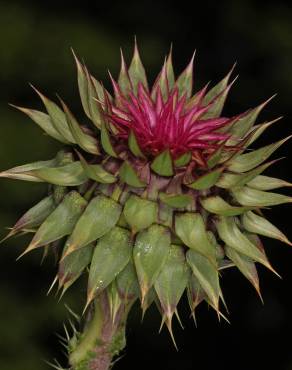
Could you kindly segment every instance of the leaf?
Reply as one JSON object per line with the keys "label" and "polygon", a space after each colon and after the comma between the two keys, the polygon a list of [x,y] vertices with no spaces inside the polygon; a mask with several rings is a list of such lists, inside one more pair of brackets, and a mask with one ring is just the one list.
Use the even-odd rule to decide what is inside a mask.
{"label": "leaf", "polygon": [[34,87],[31,85],[32,87],[39,96],[44,104],[49,115],[55,128],[63,138],[64,138],[70,143],[76,143],[76,142],[68,126],[64,112],[62,111],[58,105],[49,99]]}
{"label": "leaf", "polygon": [[159,154],[153,161],[151,165],[151,169],[159,175],[164,176],[172,176],[173,174],[173,167],[171,155],[169,150],[165,150],[165,151]]}
{"label": "leaf", "polygon": [[100,183],[106,184],[110,184],[116,182],[117,180],[115,176],[105,170],[102,166],[102,165],[97,164],[93,165],[88,164],[83,156],[79,153],[77,153],[79,157],[82,166],[84,170],[87,177]]}
{"label": "leaf", "polygon": [[121,212],[121,205],[114,201],[114,200],[103,195],[98,195],[91,200],[83,214],[78,221],[71,235],[66,244],[67,251],[63,258],[76,250],[85,246],[101,237],[111,230],[115,226],[119,219]]}
{"label": "leaf", "polygon": [[217,186],[225,189],[229,189],[235,187],[243,186],[264,171],[270,166],[276,162],[275,160],[263,164],[250,171],[241,174],[237,173],[232,173],[224,172],[217,182],[216,185]]}
{"label": "leaf", "polygon": [[241,214],[251,209],[251,207],[246,207],[232,206],[219,196],[210,196],[205,198],[201,199],[201,203],[204,209],[211,213],[224,216],[233,216]]}
{"label": "leaf", "polygon": [[39,202],[34,206],[27,211],[16,223],[12,228],[9,233],[1,242],[18,233],[23,229],[33,229],[38,226],[52,213],[56,206],[55,205],[54,200],[52,194],[51,196],[46,197]]}
{"label": "leaf", "polygon": [[121,299],[131,300],[139,296],[140,290],[139,286],[138,279],[133,261],[134,260],[130,259],[126,267],[117,275],[116,280],[117,288]]}
{"label": "leaf", "polygon": [[159,195],[159,200],[173,208],[184,208],[191,203],[193,199],[191,195],[185,194],[171,194],[160,192]]}
{"label": "leaf", "polygon": [[185,245],[206,257],[212,264],[216,266],[216,249],[211,243],[208,237],[204,221],[202,217],[199,213],[185,213],[181,214],[177,214],[175,217],[175,231],[178,237],[182,240]]}
{"label": "leaf", "polygon": [[111,142],[110,136],[107,128],[104,122],[102,122],[101,127],[101,144],[106,153],[111,156],[116,158],[117,156],[116,152],[115,151]]}
{"label": "leaf", "polygon": [[167,258],[161,269],[161,270],[154,284],[163,312],[170,326],[171,324],[172,317],[174,313],[186,287],[190,276],[190,268],[186,262],[185,255],[183,248],[179,246],[175,245],[171,245]]}
{"label": "leaf", "polygon": [[135,195],[131,195],[127,200],[124,207],[123,213],[125,217],[127,223],[130,225],[133,232],[136,232],[146,228],[157,221],[158,213],[158,208],[157,203],[146,199],[143,199]]}
{"label": "leaf", "polygon": [[133,167],[126,161],[125,160],[120,168],[119,173],[119,175],[121,180],[127,184],[131,186],[139,188],[147,186],[146,185],[146,183],[140,180],[139,176],[138,175],[135,171]]}
{"label": "leaf", "polygon": [[281,140],[280,140],[275,143],[268,145],[256,150],[237,156],[230,161],[228,165],[229,170],[235,172],[240,173],[248,171],[254,168],[262,163],[272,155],[274,151],[275,151],[283,144],[292,137],[290,136]]}
{"label": "leaf", "polygon": [[115,227],[109,232],[99,239],[95,248],[90,268],[88,282],[87,302],[86,307],[92,300],[92,299],[108,286],[125,267],[129,261],[131,255],[132,249],[130,234],[128,230],[119,227]]}
{"label": "leaf", "polygon": [[89,153],[97,155],[98,153],[99,155],[98,143],[96,139],[90,135],[86,133],[81,129],[80,125],[75,118],[72,113],[62,100],[61,99],[61,103],[63,107],[68,125],[76,143],[84,150]]}
{"label": "leaf", "polygon": [[138,278],[142,296],[142,304],[149,289],[153,286],[166,260],[169,253],[171,240],[169,232],[167,228],[159,225],[152,225],[147,229],[138,233],[135,243],[133,253],[134,261]]}
{"label": "leaf", "polygon": [[27,115],[50,136],[59,141],[65,144],[69,143],[55,128],[49,115],[44,113],[40,111],[35,110],[17,106],[11,104],[11,106],[19,110]]}
{"label": "leaf", "polygon": [[131,130],[130,133],[128,140],[129,149],[130,149],[133,154],[137,157],[141,158],[145,158],[144,154],[143,153],[140,148],[136,138],[135,134],[133,130]]}
{"label": "leaf", "polygon": [[23,252],[21,256],[22,256],[32,250],[43,246],[60,239],[65,236],[70,234],[73,230],[76,223],[80,217],[84,210],[87,204],[86,200],[76,191],[72,191],[66,195],[64,199],[57,207],[45,220],[41,225],[37,231],[27,249]]}
{"label": "leaf", "polygon": [[80,162],[76,160],[76,162],[71,163],[64,166],[57,167],[39,168],[41,169],[30,171],[34,176],[41,180],[55,185],[68,186],[77,186],[83,184],[87,179],[87,177]]}
{"label": "leaf", "polygon": [[178,78],[175,84],[178,89],[179,93],[179,96],[183,96],[185,94],[187,98],[190,98],[192,94],[193,82],[193,65],[194,63],[195,51],[188,65]]}
{"label": "leaf", "polygon": [[138,88],[139,83],[142,83],[145,88],[148,89],[147,77],[146,76],[145,70],[140,57],[136,40],[135,41],[135,45],[133,57],[128,71],[129,75],[133,88],[134,94],[137,94]]}
{"label": "leaf", "polygon": [[249,258],[232,248],[227,245],[225,247],[225,251],[227,256],[235,265],[245,277],[249,280],[256,290],[262,300],[260,291],[259,280],[257,270],[254,262]]}
{"label": "leaf", "polygon": [[181,167],[185,166],[190,162],[192,155],[192,153],[191,152],[187,152],[185,153],[175,160],[174,163],[175,167]]}
{"label": "leaf", "polygon": [[194,181],[194,182],[187,184],[186,185],[191,188],[197,190],[204,190],[208,189],[216,184],[224,168],[218,168],[214,170],[201,176]]}
{"label": "leaf", "polygon": [[[78,250],[70,254],[59,262],[58,275],[59,285],[59,289],[63,287],[62,293],[62,297],[66,291],[80,276],[84,271],[91,261],[93,253],[94,245],[90,244],[85,247]],[[66,247],[63,252],[66,253]]]}
{"label": "leaf", "polygon": [[248,231],[252,233],[258,234],[279,240],[290,245],[292,245],[292,244],[282,232],[265,218],[255,214],[256,213],[250,212],[248,212],[242,215],[242,224],[244,228]]}
{"label": "leaf", "polygon": [[283,180],[276,178],[260,175],[259,175],[247,183],[248,186],[255,189],[262,190],[271,190],[283,187],[291,187],[292,185],[292,184],[284,180]]}
{"label": "leaf", "polygon": [[288,203],[292,203],[292,197],[280,194],[270,192],[266,192],[254,189],[244,186],[244,187],[232,190],[232,194],[238,203],[244,206],[257,207],[261,207],[270,206]]}
{"label": "leaf", "polygon": [[226,217],[220,216],[216,222],[216,227],[220,237],[229,247],[233,248],[237,251],[241,253],[255,261],[259,262],[271,270],[274,271],[271,266],[264,253],[264,252],[259,249],[241,232],[237,226],[233,217]]}
{"label": "leaf", "polygon": [[186,258],[188,263],[191,268],[193,273],[198,280],[204,291],[210,300],[211,303],[216,310],[218,310],[220,293],[219,277],[217,268],[205,257],[195,251],[190,249],[186,254]]}

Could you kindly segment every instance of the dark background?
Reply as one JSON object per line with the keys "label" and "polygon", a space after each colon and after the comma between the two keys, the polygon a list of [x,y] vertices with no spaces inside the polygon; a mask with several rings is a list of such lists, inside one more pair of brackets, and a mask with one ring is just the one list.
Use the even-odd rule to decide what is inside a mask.
{"label": "dark background", "polygon": [[[8,102],[40,109],[40,102],[27,83],[31,82],[52,98],[56,92],[62,96],[76,114],[81,113],[71,46],[85,60],[92,73],[99,79],[107,80],[107,67],[117,76],[119,65],[119,47],[122,46],[128,62],[131,55],[134,35],[138,38],[142,56],[152,81],[159,69],[173,41],[175,70],[180,72],[196,47],[196,90],[210,80],[215,82],[227,72],[234,62],[238,62],[236,73],[241,74],[228,100],[224,114],[238,113],[257,105],[274,93],[279,93],[260,116],[261,120],[272,119],[283,114],[284,119],[266,132],[256,145],[262,145],[291,134],[292,50],[292,7],[280,1],[193,1],[193,8],[181,1],[174,4],[151,1],[80,1],[75,4],[70,1],[0,1],[0,170],[31,161],[51,158],[59,146],[55,141],[43,135],[38,127],[21,114],[8,107]],[[139,312],[135,309],[130,319],[126,356],[116,365],[116,369],[219,369],[226,370],[267,369],[292,370],[291,340],[292,318],[291,288],[292,284],[292,254],[290,248],[276,241],[266,239],[265,243],[267,252],[276,269],[284,277],[282,281],[259,266],[264,307],[251,287],[236,270],[223,273],[222,285],[230,312],[231,325],[224,322],[218,323],[214,313],[205,306],[198,308],[198,330],[188,316],[185,302],[180,305],[185,329],[181,330],[175,322],[174,329],[179,348],[176,352],[165,329],[158,336],[159,317],[154,308],[147,314],[141,326]],[[56,273],[51,259],[40,266],[40,253],[36,252],[16,263],[15,259],[28,243],[27,238],[18,238],[5,242],[0,251],[0,370],[44,370],[49,368],[43,360],[55,357],[63,358],[55,333],[62,333],[62,323],[68,315],[64,307],[65,302],[78,310],[83,303],[84,285],[77,283],[59,304],[53,295],[46,297],[46,291]],[[22,213],[45,194],[45,186],[38,184],[0,180],[0,237],[6,235],[5,227],[12,225]],[[273,221],[292,238],[289,204],[266,212]],[[291,180],[291,154],[289,159],[283,160],[269,170],[269,174]],[[292,144],[288,143],[278,151],[278,156],[288,156]]]}

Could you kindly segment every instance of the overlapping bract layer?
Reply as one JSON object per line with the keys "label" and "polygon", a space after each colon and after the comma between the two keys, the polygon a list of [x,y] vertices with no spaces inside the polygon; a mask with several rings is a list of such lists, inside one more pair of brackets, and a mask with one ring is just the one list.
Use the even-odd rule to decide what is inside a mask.
{"label": "overlapping bract layer", "polygon": [[198,304],[205,300],[221,315],[218,301],[223,299],[219,281],[219,271],[235,265],[260,293],[258,276],[255,263],[260,263],[273,271],[258,235],[270,237],[291,244],[282,232],[264,218],[260,211],[263,207],[292,202],[292,197],[268,191],[292,184],[285,181],[261,175],[263,171],[276,161],[265,162],[286,139],[252,151],[244,152],[274,121],[255,125],[256,118],[267,102],[232,118],[221,117],[221,112],[231,84],[227,85],[231,72],[207,93],[207,86],[192,96],[193,72],[193,59],[179,78],[175,80],[170,54],[151,90],[149,90],[145,72],[136,46],[131,64],[128,70],[123,58],[118,83],[111,77],[114,93],[113,98],[76,58],[80,96],[85,113],[94,125],[80,125],[67,106],[61,101],[62,109],[38,91],[48,113],[22,108],[18,108],[28,115],[49,135],[68,146],[53,159],[19,166],[0,173],[0,177],[50,183],[49,195],[28,211],[13,227],[8,236],[24,232],[36,232],[24,253],[42,247],[56,251],[60,259],[56,280],[63,294],[83,273],[89,271],[87,306],[103,291],[107,291],[113,318],[123,301],[132,302],[140,298],[143,312],[155,301],[170,331],[172,317],[183,294],[187,290],[191,310],[193,314]]}

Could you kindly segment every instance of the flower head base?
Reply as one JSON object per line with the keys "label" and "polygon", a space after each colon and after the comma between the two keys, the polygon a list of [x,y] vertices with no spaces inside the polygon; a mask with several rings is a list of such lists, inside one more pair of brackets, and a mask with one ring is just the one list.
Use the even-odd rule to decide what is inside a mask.
{"label": "flower head base", "polygon": [[65,103],[61,101],[62,108],[36,90],[45,106],[48,113],[17,107],[29,116],[49,135],[67,146],[51,160],[32,163],[1,172],[0,177],[50,183],[48,196],[28,211],[14,226],[8,236],[12,236],[26,230],[36,230],[31,242],[23,253],[46,246],[56,248],[57,243],[61,255],[56,279],[63,294],[82,274],[88,274],[88,282],[86,308],[101,297],[107,301],[113,323],[119,310],[139,299],[144,312],[154,301],[162,314],[162,320],[171,332],[171,322],[183,293],[187,292],[190,308],[193,314],[198,304],[205,300],[220,315],[220,299],[224,302],[220,284],[221,270],[236,266],[260,294],[256,262],[274,271],[265,253],[258,235],[274,238],[292,245],[283,233],[262,216],[261,208],[292,202],[292,197],[268,191],[292,184],[282,180],[263,176],[262,172],[276,161],[265,162],[287,139],[250,151],[244,152],[275,120],[255,125],[257,117],[268,101],[235,117],[227,118],[220,115],[232,83],[228,81],[233,70],[208,92],[208,85],[193,95],[193,60],[176,80],[173,70],[171,56],[168,56],[153,86],[149,89],[145,71],[136,45],[134,55],[128,69],[122,55],[121,71],[117,82],[111,77],[114,95],[110,94],[87,70],[76,57],[79,91],[85,113],[91,122],[81,126]]}

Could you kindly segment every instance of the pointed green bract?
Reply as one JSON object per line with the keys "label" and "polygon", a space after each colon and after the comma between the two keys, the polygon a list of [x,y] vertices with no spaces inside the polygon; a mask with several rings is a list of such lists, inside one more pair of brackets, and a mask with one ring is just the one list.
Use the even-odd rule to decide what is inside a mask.
{"label": "pointed green bract", "polygon": [[100,106],[104,101],[104,90],[100,83],[90,75],[87,69],[86,68],[86,72],[88,84],[88,103],[91,119],[95,126],[99,129],[101,128],[101,124],[103,120],[103,115],[102,110]]}
{"label": "pointed green bract", "polygon": [[84,150],[89,153],[94,154],[99,154],[98,143],[96,139],[90,135],[85,133],[82,129],[74,116],[67,106],[66,106],[64,102],[61,101],[65,114],[67,122],[76,143]]}
{"label": "pointed green bract", "polygon": [[254,151],[240,155],[231,160],[228,165],[229,170],[239,173],[248,171],[254,168],[264,162],[271,155],[286,141],[291,137],[286,138],[281,140],[273,144],[268,145]]}
{"label": "pointed green bract", "polygon": [[183,208],[190,204],[192,202],[192,198],[191,195],[185,194],[169,194],[161,192],[159,194],[159,199],[164,203],[170,206],[170,207],[179,208]]}
{"label": "pointed green bract", "polygon": [[214,167],[219,163],[222,157],[224,146],[222,145],[212,153],[209,157],[207,161],[208,168],[212,169]]}
{"label": "pointed green bract", "polygon": [[135,171],[134,169],[128,162],[124,161],[119,171],[119,175],[122,181],[131,186],[139,188],[147,186],[145,185],[147,184],[142,181],[140,179],[138,175]]}
{"label": "pointed green bract", "polygon": [[[206,298],[206,294],[202,287],[197,278],[194,274],[192,274],[189,279],[187,290],[187,293],[189,305],[192,313],[194,315],[195,310],[200,303]],[[195,320],[195,315],[194,318]]]}
{"label": "pointed green bract", "polygon": [[220,216],[216,222],[217,230],[221,239],[230,247],[250,258],[255,261],[259,262],[268,268],[271,269],[270,263],[268,261],[264,253],[260,250],[241,232],[236,224],[234,217],[228,217]]}
{"label": "pointed green bract", "polygon": [[93,165],[88,164],[83,156],[79,153],[77,153],[79,157],[82,166],[85,172],[86,176],[90,179],[94,180],[97,182],[105,184],[110,184],[116,182],[117,180],[115,176],[108,172],[100,165],[99,164]]}
{"label": "pointed green bract", "polygon": [[247,183],[248,186],[255,189],[262,190],[271,190],[283,187],[291,187],[292,185],[292,184],[284,180],[283,180],[276,178],[260,175],[259,175]]}
{"label": "pointed green bract", "polygon": [[224,200],[224,199],[219,196],[212,196],[205,198],[201,199],[201,203],[204,209],[205,209],[209,212],[214,214],[226,216],[234,216],[239,215],[251,209],[251,207],[243,207],[235,206],[231,205]]}
{"label": "pointed green bract", "polygon": [[225,77],[210,90],[205,96],[203,100],[204,105],[205,105],[209,104],[212,100],[226,89],[229,80],[232,72],[234,68],[234,65],[232,68]]}
{"label": "pointed green bract", "polygon": [[175,167],[179,167],[186,166],[190,161],[192,156],[191,152],[188,152],[182,155],[174,161],[174,163]]}
{"label": "pointed green bract", "polygon": [[76,162],[71,163],[64,166],[57,167],[39,168],[41,169],[30,171],[34,176],[41,180],[51,184],[65,186],[75,186],[83,184],[87,179],[85,172],[80,162],[76,160]]}
{"label": "pointed green bract", "polygon": [[41,225],[42,222],[52,213],[56,206],[52,194],[51,196],[46,197],[39,202],[25,213],[17,222],[12,228],[8,235],[4,238],[6,239],[20,232],[24,229],[32,229]]}
{"label": "pointed green bract", "polygon": [[207,258],[214,265],[216,265],[216,251],[214,247],[210,242],[207,233],[204,221],[202,217],[199,213],[184,213],[182,214],[177,214],[175,217],[175,231],[178,236],[183,242],[186,245],[190,248],[193,249]]}
{"label": "pointed green bract", "polygon": [[185,254],[183,248],[179,246],[175,245],[171,245],[167,258],[154,284],[163,312],[167,319],[171,322],[172,317],[187,285],[190,275],[190,269],[185,259]]}
{"label": "pointed green bract", "polygon": [[103,148],[107,154],[113,157],[117,157],[117,155],[115,151],[111,142],[110,136],[107,128],[104,122],[102,122],[101,129],[101,143]]}
{"label": "pointed green bract", "polygon": [[203,190],[208,189],[217,183],[218,180],[223,170],[223,168],[218,168],[198,178],[193,182],[189,184],[187,184],[187,186],[193,189],[199,190]]}
{"label": "pointed green bract", "polygon": [[158,213],[158,208],[157,203],[146,199],[142,199],[135,195],[131,195],[125,204],[123,213],[127,222],[135,232],[146,228],[157,221]]}
{"label": "pointed green bract", "polygon": [[166,65],[166,61],[165,61],[161,71],[158,76],[153,86],[151,94],[152,99],[155,100],[159,91],[161,94],[163,101],[166,101],[169,95],[169,89],[167,75]]}
{"label": "pointed green bract", "polygon": [[258,215],[252,212],[246,212],[246,213],[242,215],[242,224],[245,229],[249,232],[261,235],[280,240],[281,241],[290,245],[292,245],[290,241],[287,238],[280,230],[267,220],[265,218]]}
{"label": "pointed green bract", "polygon": [[80,62],[72,49],[72,51],[75,61],[77,69],[77,74],[78,86],[81,100],[84,111],[89,118],[91,118],[88,100],[89,102],[88,89],[88,83],[85,68]]}
{"label": "pointed green bract", "polygon": [[10,105],[12,106],[24,113],[28,116],[39,126],[50,136],[59,141],[65,144],[69,143],[55,128],[49,115],[40,111],[35,110],[22,107],[14,106],[16,105]]}
{"label": "pointed green bract", "polygon": [[173,68],[172,57],[172,50],[170,50],[169,54],[166,61],[166,71],[168,83],[169,89],[172,89],[174,87],[175,81],[175,77]]}
{"label": "pointed green bract", "polygon": [[[59,288],[63,288],[62,296],[68,288],[77,280],[91,262],[93,253],[94,245],[90,243],[89,245],[74,252],[70,254],[61,261],[60,260],[58,272]],[[66,248],[65,248],[63,253],[66,253]]]}
{"label": "pointed green bract", "polygon": [[33,171],[36,170],[43,168],[47,168],[55,166],[57,163],[55,157],[54,159],[45,161],[39,161],[27,164],[20,166],[14,167],[8,170],[1,172],[0,173],[0,177],[23,180],[26,181],[38,182],[42,182],[44,181],[33,174]]}
{"label": "pointed green bract", "polygon": [[128,71],[129,75],[133,88],[134,93],[136,94],[137,92],[139,83],[143,84],[143,85],[147,90],[148,88],[147,78],[146,75],[145,70],[140,57],[137,45],[137,43],[135,43],[135,45],[134,54]]}
{"label": "pointed green bract", "polygon": [[193,80],[193,63],[194,61],[195,53],[194,53],[190,62],[186,68],[178,78],[176,82],[176,85],[178,89],[179,93],[180,96],[184,95],[188,98],[190,98],[192,94]]}
{"label": "pointed green bract", "polygon": [[265,106],[273,97],[256,107],[248,111],[243,115],[237,119],[233,125],[231,127],[229,132],[234,136],[238,138],[241,138],[245,136],[252,127],[254,124],[259,114]]}
{"label": "pointed green bract", "polygon": [[66,254],[68,255],[74,251],[85,246],[101,237],[111,230],[117,223],[121,213],[121,205],[106,196],[98,195],[90,201],[83,214],[78,221],[71,235],[66,244],[67,249]]}
{"label": "pointed green bract", "polygon": [[87,204],[86,200],[76,191],[72,191],[67,194],[62,202],[58,206],[45,220],[41,225],[31,242],[29,246],[24,253],[26,253],[31,250],[40,247],[57,240],[65,236],[70,234],[73,230],[77,221],[80,217],[84,210]]}
{"label": "pointed green bract", "polygon": [[151,165],[151,169],[156,173],[159,175],[164,176],[172,176],[173,174],[173,167],[171,155],[168,149],[158,155],[153,161]]}
{"label": "pointed green bract", "polygon": [[122,300],[123,299],[133,299],[139,296],[140,291],[137,274],[135,268],[132,258],[131,258],[128,263],[126,267],[117,275],[116,279],[116,283],[119,294]]}
{"label": "pointed green bract", "polygon": [[106,234],[98,241],[94,251],[89,273],[88,284],[88,294],[87,303],[93,299],[95,295],[99,293],[111,283],[115,278],[125,267],[130,259],[132,248],[130,234],[128,230],[118,227],[114,227],[110,232]]}
{"label": "pointed green bract", "polygon": [[283,117],[279,117],[271,121],[264,123],[256,125],[246,134],[246,138],[245,139],[247,138],[245,145],[245,147],[248,147],[260,137],[266,129],[270,127],[273,123],[277,122]]}
{"label": "pointed green bract", "polygon": [[230,188],[242,186],[246,184],[254,178],[264,171],[276,161],[270,161],[272,162],[265,163],[252,170],[249,171],[241,174],[237,173],[229,173],[227,172],[223,173],[219,180],[217,181],[216,186],[227,189],[232,189]]}
{"label": "pointed green bract", "polygon": [[235,250],[235,249],[230,247],[226,245],[225,247],[225,251],[227,256],[235,265],[240,271],[251,283],[254,287],[260,296],[259,280],[257,270],[254,262],[248,257]]}
{"label": "pointed green bract", "polygon": [[121,91],[127,97],[132,88],[132,85],[130,79],[125,61],[123,55],[122,50],[121,52],[121,67],[118,80],[118,84]]}
{"label": "pointed green bract", "polygon": [[205,257],[193,250],[188,250],[186,257],[188,263],[193,273],[198,280],[204,291],[210,300],[215,309],[218,309],[220,293],[219,278],[218,272],[216,267]]}
{"label": "pointed green bract", "polygon": [[247,186],[238,189],[234,189],[232,192],[233,197],[235,198],[238,203],[244,206],[257,207],[261,207],[270,206],[288,203],[292,203],[292,197],[280,194],[270,192],[266,192],[255,189],[250,188]]}
{"label": "pointed green bract", "polygon": [[39,96],[44,104],[49,115],[55,128],[60,134],[63,137],[70,143],[76,143],[76,142],[68,126],[64,112],[61,109],[58,105],[49,99],[41,93],[34,87],[33,88]]}
{"label": "pointed green bract", "polygon": [[136,138],[135,134],[132,129],[130,132],[130,134],[128,140],[128,142],[129,148],[134,155],[141,158],[145,158],[145,157],[143,153],[140,148]]}
{"label": "pointed green bract", "polygon": [[136,269],[140,287],[142,296],[142,303],[144,298],[149,290],[155,282],[166,260],[170,250],[170,245],[171,241],[169,229],[159,225],[153,225],[141,232],[137,235],[134,247],[133,254]]}

